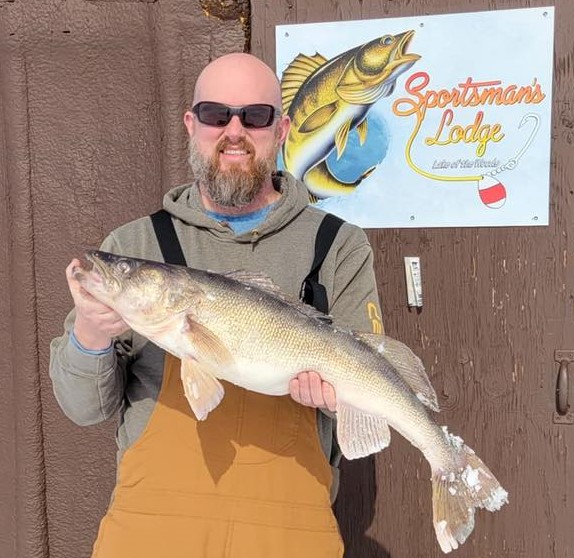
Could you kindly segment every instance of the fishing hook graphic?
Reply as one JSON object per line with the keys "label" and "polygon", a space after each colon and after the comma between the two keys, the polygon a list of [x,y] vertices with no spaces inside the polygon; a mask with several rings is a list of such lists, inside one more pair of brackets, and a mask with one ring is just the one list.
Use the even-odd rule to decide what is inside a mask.
{"label": "fishing hook graphic", "polygon": [[507,162],[496,169],[485,174],[485,176],[494,176],[506,170],[513,170],[517,166],[519,161],[526,152],[532,143],[540,127],[540,116],[535,113],[529,113],[524,115],[518,127],[519,129],[526,124],[527,120],[534,120],[535,122],[534,128],[529,137],[524,145],[515,156],[507,161]]}

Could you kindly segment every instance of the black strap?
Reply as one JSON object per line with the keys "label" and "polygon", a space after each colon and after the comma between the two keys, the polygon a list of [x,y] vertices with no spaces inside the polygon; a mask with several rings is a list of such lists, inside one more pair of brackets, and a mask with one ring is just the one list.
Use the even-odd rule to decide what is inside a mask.
{"label": "black strap", "polygon": [[[318,229],[315,242],[315,256],[309,273],[303,282],[301,290],[301,298],[304,302],[313,306],[318,310],[326,314],[329,312],[329,304],[326,290],[324,286],[319,283],[319,271],[335,239],[339,229],[344,222],[343,220],[331,214],[326,214],[321,223]],[[336,429],[332,420],[330,421],[332,428],[331,438],[332,442],[329,459],[330,464],[337,467],[342,456],[336,434]]]}
{"label": "black strap", "polygon": [[324,217],[318,229],[315,242],[315,254],[313,263],[310,271],[302,284],[300,296],[304,302],[313,306],[318,310],[326,314],[329,312],[329,303],[325,287],[319,283],[319,272],[324,261],[332,245],[340,227],[345,222],[341,219],[331,214],[327,213]]}
{"label": "black strap", "polygon": [[166,210],[162,209],[150,216],[154,229],[165,263],[186,266],[188,266],[174,227],[171,216]]}
{"label": "black strap", "polygon": [[[320,311],[326,314],[329,310],[328,298],[325,287],[319,283],[319,272],[339,230],[344,221],[328,212],[324,217],[317,231],[315,243],[315,254],[311,269],[301,286],[301,298],[304,302],[313,306]],[[171,264],[186,266],[186,261],[170,215],[167,211],[162,209],[150,216],[159,245],[165,262]]]}

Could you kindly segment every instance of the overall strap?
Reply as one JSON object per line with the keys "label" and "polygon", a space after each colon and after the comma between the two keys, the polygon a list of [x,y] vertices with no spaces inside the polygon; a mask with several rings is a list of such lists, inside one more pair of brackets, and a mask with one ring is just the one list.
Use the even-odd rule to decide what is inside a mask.
{"label": "overall strap", "polygon": [[[344,221],[328,212],[324,217],[318,229],[315,244],[315,254],[311,269],[302,284],[300,296],[304,302],[313,306],[323,313],[328,313],[329,305],[325,287],[319,283],[319,272],[339,230]],[[187,266],[186,261],[170,215],[167,211],[162,209],[150,216],[165,263]]]}
{"label": "overall strap", "polygon": [[174,227],[171,216],[166,210],[162,209],[150,216],[154,229],[165,263],[178,265],[187,266],[187,263]]}
{"label": "overall strap", "polygon": [[326,314],[329,312],[329,303],[325,287],[319,283],[319,272],[324,261],[332,245],[340,227],[345,222],[341,219],[331,214],[327,213],[324,217],[318,229],[315,244],[315,254],[313,263],[310,271],[302,284],[300,295],[301,299],[306,303],[313,306],[318,310]]}

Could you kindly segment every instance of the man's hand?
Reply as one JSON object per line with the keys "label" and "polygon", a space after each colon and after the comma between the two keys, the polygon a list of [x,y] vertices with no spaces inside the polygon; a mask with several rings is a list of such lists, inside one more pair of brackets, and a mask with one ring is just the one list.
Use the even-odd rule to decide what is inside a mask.
{"label": "man's hand", "polygon": [[318,373],[314,371],[306,371],[298,374],[298,376],[292,379],[289,386],[291,396],[294,400],[303,405],[318,408],[325,408],[332,412],[336,412],[336,396],[335,391],[332,385],[323,381]]}
{"label": "man's hand", "polygon": [[113,338],[127,331],[129,327],[116,312],[96,299],[82,288],[78,280],[73,277],[72,272],[73,268],[81,264],[78,259],[74,259],[65,270],[69,288],[75,304],[76,316],[74,327],[74,334],[79,343],[88,350],[100,350],[109,347]]}

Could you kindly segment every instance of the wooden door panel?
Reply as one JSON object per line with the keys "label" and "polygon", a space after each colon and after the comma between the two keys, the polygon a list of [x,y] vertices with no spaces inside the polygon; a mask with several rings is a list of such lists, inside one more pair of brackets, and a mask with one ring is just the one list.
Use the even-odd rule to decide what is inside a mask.
{"label": "wooden door panel", "polygon": [[[510,493],[510,503],[497,513],[476,512],[476,528],[465,544],[452,554],[460,558],[484,558],[488,557],[567,558],[574,548],[574,489],[571,481],[574,426],[553,424],[558,366],[554,359],[555,349],[574,349],[572,244],[574,216],[574,65],[573,61],[574,11],[569,2],[471,0],[397,1],[321,0],[314,2],[288,0],[265,3],[265,12],[254,3],[253,50],[273,66],[275,49],[269,42],[269,28],[277,24],[407,16],[555,5],[555,37],[550,226],[541,227],[368,230],[373,247],[386,331],[410,345],[423,360],[438,395],[442,411],[436,419],[465,440],[490,467]],[[393,431],[391,447],[375,457],[343,464],[342,484],[336,510],[347,547],[346,557],[430,558],[442,556],[432,528],[430,468],[419,452]],[[403,257],[421,256],[424,306],[421,312],[407,309]]]}

